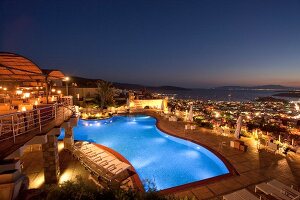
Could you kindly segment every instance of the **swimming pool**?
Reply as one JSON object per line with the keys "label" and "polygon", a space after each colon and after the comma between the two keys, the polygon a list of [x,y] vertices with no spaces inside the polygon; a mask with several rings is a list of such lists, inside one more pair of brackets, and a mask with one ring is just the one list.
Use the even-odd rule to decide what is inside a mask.
{"label": "swimming pool", "polygon": [[[224,163],[213,153],[200,145],[181,139],[169,135],[159,130],[156,126],[156,119],[152,117],[144,115],[135,115],[133,116],[115,116],[107,120],[96,120],[91,121],[85,120],[79,120],[78,126],[74,128],[74,139],[94,142],[111,148],[123,155],[133,166],[138,174],[141,180],[149,180],[155,184],[158,190],[161,190],[222,175],[230,173]],[[64,135],[63,132],[58,138],[63,139]]]}

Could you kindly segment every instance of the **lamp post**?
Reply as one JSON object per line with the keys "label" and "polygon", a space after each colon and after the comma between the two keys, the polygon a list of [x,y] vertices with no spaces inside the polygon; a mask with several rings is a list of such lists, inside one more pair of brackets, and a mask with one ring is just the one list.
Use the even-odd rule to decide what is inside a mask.
{"label": "lamp post", "polygon": [[66,96],[68,96],[69,95],[68,90],[68,81],[71,79],[69,77],[65,77],[64,81],[66,82]]}

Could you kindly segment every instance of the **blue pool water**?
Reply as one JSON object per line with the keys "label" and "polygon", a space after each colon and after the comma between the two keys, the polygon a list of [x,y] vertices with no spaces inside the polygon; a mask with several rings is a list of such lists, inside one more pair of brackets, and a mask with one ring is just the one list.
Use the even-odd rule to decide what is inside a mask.
{"label": "blue pool water", "polygon": [[[152,117],[144,115],[137,115],[133,116],[116,116],[110,119],[93,121],[79,120],[78,127],[74,128],[74,139],[94,142],[111,148],[123,155],[135,168],[141,180],[149,180],[155,183],[157,189],[161,190],[221,175],[229,173],[228,169],[222,161],[214,154],[205,148],[194,143],[165,134],[156,127],[156,119]],[[64,136],[63,132],[59,138],[63,139]]]}

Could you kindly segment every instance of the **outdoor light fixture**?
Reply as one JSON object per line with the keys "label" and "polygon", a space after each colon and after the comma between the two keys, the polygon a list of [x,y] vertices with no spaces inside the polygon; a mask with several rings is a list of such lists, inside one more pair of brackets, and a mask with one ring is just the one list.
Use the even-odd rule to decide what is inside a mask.
{"label": "outdoor light fixture", "polygon": [[58,90],[57,93],[60,94],[61,94],[61,90]]}
{"label": "outdoor light fixture", "polygon": [[68,81],[71,79],[69,77],[65,77],[64,80],[66,83],[66,94],[68,97]]}
{"label": "outdoor light fixture", "polygon": [[56,90],[55,89],[51,89],[51,92],[55,92]]}
{"label": "outdoor light fixture", "polygon": [[5,87],[2,89],[5,91],[7,91],[7,88]]}
{"label": "outdoor light fixture", "polygon": [[20,95],[24,92],[21,90],[16,90],[16,94],[19,95]]}

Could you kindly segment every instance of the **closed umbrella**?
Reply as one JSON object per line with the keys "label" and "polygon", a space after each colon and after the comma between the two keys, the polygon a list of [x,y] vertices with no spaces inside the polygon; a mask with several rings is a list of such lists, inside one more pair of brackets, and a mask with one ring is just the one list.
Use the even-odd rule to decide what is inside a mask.
{"label": "closed umbrella", "polygon": [[129,110],[130,106],[130,101],[128,97],[127,100],[126,104]]}
{"label": "closed umbrella", "polygon": [[190,106],[189,117],[190,118],[188,118],[190,122],[193,122],[193,110],[192,106]]}
{"label": "closed umbrella", "polygon": [[163,101],[162,99],[161,110],[164,111],[164,107],[165,107],[164,103],[164,99]]}
{"label": "closed umbrella", "polygon": [[238,121],[237,119],[237,124],[234,136],[236,137],[234,138],[240,139],[240,135],[242,123],[242,116],[239,116]]}

